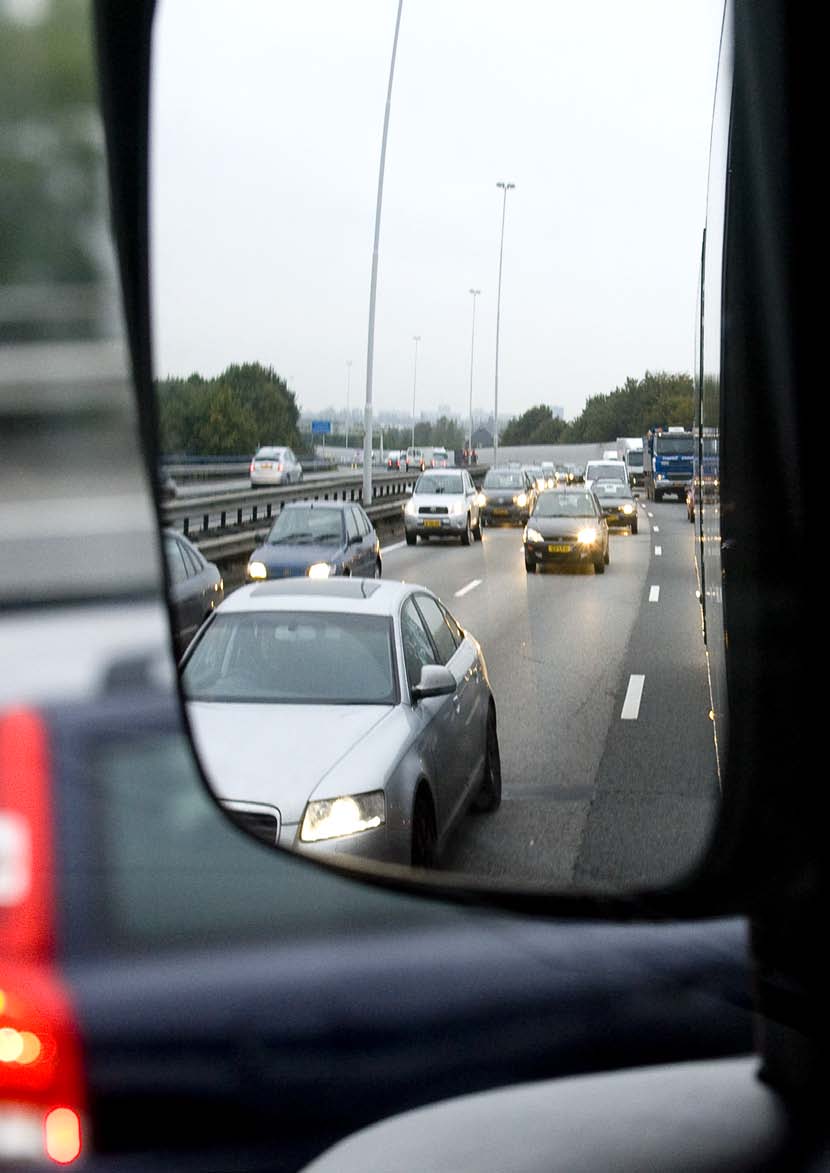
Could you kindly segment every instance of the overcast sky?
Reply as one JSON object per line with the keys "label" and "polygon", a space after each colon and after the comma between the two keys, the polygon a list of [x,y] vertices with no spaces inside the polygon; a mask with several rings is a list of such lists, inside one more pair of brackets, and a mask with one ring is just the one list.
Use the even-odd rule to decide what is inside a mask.
{"label": "overcast sky", "polygon": [[[463,415],[469,403],[473,287],[482,290],[477,301],[473,399],[477,409],[492,411],[502,179],[516,183],[507,200],[501,309],[499,413],[517,414],[540,401],[563,406],[568,420],[580,413],[586,400],[650,369],[691,370],[695,295],[705,204],[707,155],[723,0],[404,0],[391,112],[380,245],[374,388],[375,409],[412,409],[415,335],[419,335],[416,410],[446,406]],[[152,221],[156,368],[159,375],[215,374],[231,362],[262,361],[286,377],[305,411],[345,405],[351,360],[350,406],[362,407],[365,385],[369,285],[382,125],[397,0],[159,0],[154,62]]]}

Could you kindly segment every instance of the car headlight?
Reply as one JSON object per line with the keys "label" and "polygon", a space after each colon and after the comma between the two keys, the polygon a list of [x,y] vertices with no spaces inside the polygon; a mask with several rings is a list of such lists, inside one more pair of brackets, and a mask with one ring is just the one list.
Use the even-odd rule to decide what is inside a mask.
{"label": "car headlight", "polygon": [[260,561],[252,561],[248,563],[246,572],[248,578],[255,580],[262,580],[267,578],[267,567]]}
{"label": "car headlight", "polygon": [[315,579],[325,579],[329,577],[334,573],[334,569],[329,563],[323,562],[319,562],[311,565],[308,569],[308,577]]}
{"label": "car headlight", "polygon": [[631,504],[627,504],[623,506],[622,512],[627,515],[634,513],[634,508]]}
{"label": "car headlight", "polygon": [[414,499],[410,498],[410,499],[405,506],[404,511],[407,516],[415,516],[417,513],[417,506]]}
{"label": "car headlight", "polygon": [[479,507],[483,507],[487,505],[487,499],[486,495],[482,491],[477,496],[476,501]]}
{"label": "car headlight", "polygon": [[664,477],[662,473],[657,473],[655,479],[659,481],[660,481],[664,479]]}
{"label": "car headlight", "polygon": [[513,498],[514,503],[520,507],[526,506],[528,499],[526,493],[521,493]]}
{"label": "car headlight", "polygon": [[540,532],[534,528],[529,526],[525,528],[524,538],[525,542],[542,543],[544,539]]}
{"label": "car headlight", "polygon": [[578,532],[578,542],[583,545],[590,545],[594,544],[597,538],[597,532],[595,528],[591,527],[588,527]]}
{"label": "car headlight", "polygon": [[381,790],[364,794],[342,796],[337,798],[308,802],[301,825],[300,838],[302,842],[316,842],[351,835],[378,827],[385,823],[385,796]]}

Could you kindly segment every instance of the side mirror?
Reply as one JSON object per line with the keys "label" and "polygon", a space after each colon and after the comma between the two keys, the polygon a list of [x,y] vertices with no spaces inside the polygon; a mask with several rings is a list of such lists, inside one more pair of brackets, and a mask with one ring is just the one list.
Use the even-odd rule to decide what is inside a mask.
{"label": "side mirror", "polygon": [[451,671],[445,665],[425,665],[422,669],[419,683],[411,689],[413,703],[429,697],[451,695],[457,690],[457,683]]}

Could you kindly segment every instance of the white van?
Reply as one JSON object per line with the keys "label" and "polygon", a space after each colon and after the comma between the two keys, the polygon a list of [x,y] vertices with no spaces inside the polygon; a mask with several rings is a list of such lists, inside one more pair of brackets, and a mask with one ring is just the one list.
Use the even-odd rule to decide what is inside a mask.
{"label": "white van", "polygon": [[628,485],[628,475],[625,462],[616,458],[612,460],[608,459],[588,461],[585,468],[585,487],[590,490],[592,483],[598,480],[618,480]]}

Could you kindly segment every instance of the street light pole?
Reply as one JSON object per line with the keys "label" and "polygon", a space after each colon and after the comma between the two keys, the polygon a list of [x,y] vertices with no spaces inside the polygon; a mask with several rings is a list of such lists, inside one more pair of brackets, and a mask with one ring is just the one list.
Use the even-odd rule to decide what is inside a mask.
{"label": "street light pole", "polygon": [[414,357],[413,390],[412,413],[412,435],[411,444],[414,449],[415,443],[415,409],[416,395],[417,373],[417,365],[418,345],[420,341],[420,336],[412,336],[415,344]]}
{"label": "street light pole", "polygon": [[503,260],[503,250],[507,192],[515,187],[515,183],[499,181],[496,186],[503,189],[503,206],[500,241],[497,301],[495,358],[495,379],[494,410],[495,414],[494,425],[494,464],[498,464],[498,441],[499,433],[498,410],[499,351],[500,317],[500,306]]}
{"label": "street light pole", "polygon": [[476,303],[476,299],[480,294],[480,290],[471,288],[469,291],[472,296],[472,326],[471,349],[470,372],[469,411],[468,459],[468,462],[471,458],[472,449],[473,421],[473,379]]}
{"label": "street light pole", "polygon": [[352,360],[347,360],[346,364],[347,368],[346,410],[345,443],[346,450],[349,446],[350,405],[350,385]]}
{"label": "street light pole", "polygon": [[403,1],[399,0],[396,19],[383,128],[378,184],[370,290],[365,403],[364,412],[364,448],[362,497],[364,508],[372,505],[372,440],[373,372],[374,334],[380,227],[386,149],[391,106],[392,87]]}

